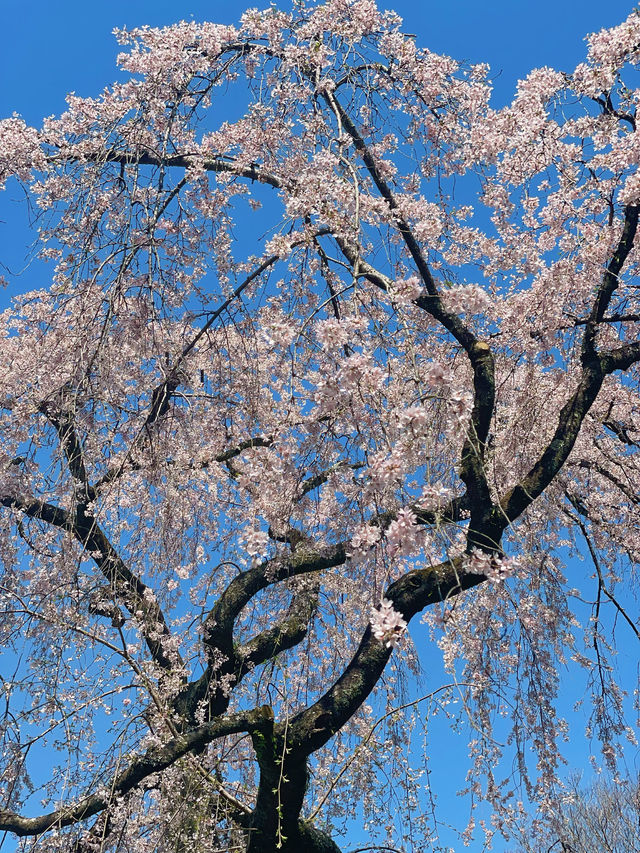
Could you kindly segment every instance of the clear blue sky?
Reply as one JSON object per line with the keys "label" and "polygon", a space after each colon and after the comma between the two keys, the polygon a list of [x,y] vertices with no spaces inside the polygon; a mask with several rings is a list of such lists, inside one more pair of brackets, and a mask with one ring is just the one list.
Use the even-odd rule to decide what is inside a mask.
{"label": "clear blue sky", "polygon": [[[2,0],[2,50],[0,54],[0,116],[20,112],[28,122],[36,123],[41,116],[62,110],[64,94],[71,90],[85,96],[94,95],[114,77],[114,61],[118,48],[111,34],[114,27],[169,24],[181,19],[212,20],[232,24],[246,7],[265,3],[235,3],[218,0],[116,0],[92,4],[78,0]],[[489,62],[495,73],[500,72],[496,88],[499,101],[508,100],[516,82],[534,66],[547,65],[570,71],[584,55],[584,34],[620,22],[635,5],[627,0],[581,0],[454,0],[437,3],[426,0],[390,0],[388,5],[404,17],[406,30],[416,34],[420,42],[432,50],[474,62]]]}
{"label": "clear blue sky", "polygon": [[[0,118],[18,111],[28,123],[38,125],[43,117],[64,110],[64,95],[71,90],[82,96],[95,95],[116,76],[114,61],[119,48],[110,32],[117,26],[166,25],[181,19],[211,20],[233,24],[246,6],[218,0],[113,0],[91,4],[83,0],[2,0],[2,49],[0,53]],[[629,14],[635,4],[629,0],[506,0],[450,0],[438,3],[422,0],[389,0],[389,5],[405,18],[405,30],[416,35],[419,43],[435,51],[473,62],[489,62],[495,79],[496,106],[511,100],[516,82],[535,66],[548,65],[570,72],[585,55],[584,34],[617,23]],[[463,828],[466,808],[451,795],[461,783],[464,760],[466,737],[446,738],[447,763],[451,769],[449,790],[443,789],[440,797],[441,817]],[[7,197],[0,199],[0,259],[15,258],[16,243],[24,238],[16,208]],[[572,743],[572,762],[581,763],[581,745]],[[452,837],[442,836],[458,850],[463,849]],[[29,287],[46,286],[46,282],[29,282]],[[9,841],[2,852],[11,853],[12,847]],[[499,853],[503,848],[498,840],[494,849]],[[481,843],[469,849],[480,852]],[[266,5],[251,0],[246,5]],[[8,196],[18,197],[14,189]]]}

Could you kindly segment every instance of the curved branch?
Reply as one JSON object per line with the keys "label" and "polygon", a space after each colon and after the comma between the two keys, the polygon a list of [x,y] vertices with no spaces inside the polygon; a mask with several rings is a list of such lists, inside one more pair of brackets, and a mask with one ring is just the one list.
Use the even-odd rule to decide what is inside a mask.
{"label": "curved branch", "polygon": [[[306,757],[321,747],[349,720],[369,695],[380,678],[393,649],[383,641],[377,639],[368,624],[353,658],[339,678],[321,698],[286,723],[287,746],[295,753]],[[407,622],[427,605],[443,601],[485,581],[485,576],[462,572],[462,556],[435,566],[409,572],[389,587],[385,595]],[[277,731],[284,736],[286,724],[278,724]]]}
{"label": "curved branch", "polygon": [[71,534],[86,551],[107,580],[113,593],[126,607],[130,614],[142,617],[141,633],[155,662],[166,671],[172,669],[176,664],[181,665],[180,656],[176,653],[170,656],[165,652],[164,644],[170,633],[164,615],[151,589],[128,568],[94,518],[86,514],[85,509],[81,506],[73,513],[32,497],[6,496],[0,499],[0,506],[18,510],[28,517],[45,522]]}
{"label": "curved branch", "polygon": [[341,565],[347,560],[347,547],[345,542],[314,549],[305,544],[296,548],[291,554],[277,556],[243,572],[233,579],[212,608],[204,623],[204,645],[210,650],[217,649],[229,658],[234,657],[233,640],[233,629],[235,621],[241,611],[257,593],[271,584],[295,576],[312,573]]}
{"label": "curved branch", "polygon": [[126,769],[115,777],[103,789],[104,793],[93,794],[74,804],[60,808],[53,812],[33,818],[27,818],[9,810],[0,809],[0,831],[9,831],[19,836],[32,836],[41,834],[54,827],[62,828],[86,819],[105,809],[114,798],[126,795],[148,776],[166,769],[187,753],[199,750],[215,739],[238,732],[257,732],[266,730],[273,725],[271,709],[266,706],[252,710],[214,719],[172,739],[161,745],[151,747],[142,755],[132,760]]}
{"label": "curved branch", "polygon": [[274,657],[281,652],[294,647],[302,641],[307,633],[310,621],[317,608],[318,601],[319,583],[318,579],[312,579],[311,583],[296,594],[284,619],[276,625],[262,632],[236,650],[236,657],[240,664],[237,680],[241,679],[244,675],[256,666]]}

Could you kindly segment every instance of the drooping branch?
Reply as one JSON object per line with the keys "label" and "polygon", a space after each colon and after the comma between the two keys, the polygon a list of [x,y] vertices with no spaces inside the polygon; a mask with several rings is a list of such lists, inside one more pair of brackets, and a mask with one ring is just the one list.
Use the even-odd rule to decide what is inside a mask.
{"label": "drooping branch", "polygon": [[50,813],[37,817],[27,818],[8,810],[0,809],[0,831],[10,831],[19,836],[32,836],[41,834],[54,827],[62,828],[86,819],[105,809],[114,798],[124,796],[140,784],[144,779],[169,767],[187,753],[200,750],[210,742],[225,735],[243,732],[251,733],[267,730],[272,723],[272,711],[267,705],[256,709],[214,719],[187,732],[177,735],[161,745],[151,747],[142,755],[131,760],[126,768],[103,787],[104,793],[95,793],[75,804],[60,808]]}
{"label": "drooping branch", "polygon": [[[207,313],[206,321],[183,348],[175,360],[166,370],[166,377],[151,392],[151,404],[148,412],[125,456],[117,465],[112,467],[92,486],[87,485],[88,500],[94,500],[105,486],[117,480],[126,470],[138,468],[133,458],[136,451],[147,439],[150,428],[167,413],[172,399],[181,384],[180,374],[184,361],[217,320],[229,307],[256,279],[280,260],[280,254],[271,254],[253,269],[215,311]],[[214,457],[216,462],[226,462],[243,450],[253,446],[268,446],[269,438],[258,437],[241,443],[237,446]],[[315,238],[328,233],[328,229],[318,229]],[[303,241],[295,241],[293,247],[301,245]],[[199,467],[207,467],[204,463]]]}
{"label": "drooping branch", "polygon": [[[392,652],[392,647],[374,636],[369,624],[353,657],[342,674],[323,696],[287,723],[287,743],[293,751],[306,756],[320,748],[351,718],[371,692],[379,680]],[[484,576],[462,572],[462,558],[458,557],[433,567],[408,572],[390,586],[384,595],[407,622],[427,606],[444,601],[484,581]]]}
{"label": "drooping branch", "polygon": [[[415,308],[427,313],[441,327],[436,332],[437,347],[440,352],[447,346],[451,358],[457,360],[453,373],[458,381],[466,369],[465,355],[473,374],[473,401],[458,465],[443,476],[459,476],[466,491],[441,507],[422,509],[413,507],[418,525],[454,524],[469,516],[467,550],[477,546],[491,552],[499,547],[503,532],[552,481],[568,458],[586,414],[591,408],[608,373],[625,369],[640,360],[640,344],[625,344],[612,352],[599,354],[596,347],[597,324],[607,321],[606,313],[612,311],[611,301],[626,259],[631,251],[638,219],[637,208],[627,206],[623,234],[614,257],[610,263],[594,302],[590,318],[584,321],[583,371],[577,380],[578,388],[561,410],[556,433],[526,477],[504,497],[500,508],[494,505],[487,477],[486,448],[492,419],[495,415],[496,380],[494,375],[494,357],[489,344],[473,331],[475,327],[461,312],[446,308],[451,303],[428,261],[431,246],[425,246],[417,236],[421,232],[411,224],[414,221],[411,213],[401,214],[410,209],[400,189],[403,179],[386,178],[382,162],[374,152],[391,148],[384,141],[377,146],[374,129],[360,132],[360,126],[341,102],[347,103],[344,89],[323,86],[317,61],[291,59],[289,49],[271,48],[272,35],[263,35],[264,44],[234,43],[213,49],[210,56],[200,47],[197,36],[193,45],[178,41],[177,58],[170,59],[180,69],[183,56],[187,60],[195,55],[203,72],[192,75],[188,65],[176,76],[177,84],[169,72],[168,90],[175,101],[162,101],[162,95],[157,94],[154,78],[143,76],[131,102],[140,107],[140,112],[119,113],[122,122],[121,142],[113,143],[119,129],[110,127],[103,140],[103,150],[95,155],[94,162],[100,167],[104,162],[122,166],[120,181],[125,188],[130,176],[124,168],[129,164],[151,199],[157,190],[161,199],[165,190],[163,188],[167,166],[200,173],[202,169],[224,174],[226,178],[256,181],[282,192],[286,206],[284,225],[304,219],[307,235],[312,235],[310,226],[313,217],[322,217],[334,201],[340,211],[334,219],[327,216],[328,221],[355,222],[360,229],[360,203],[364,196],[360,194],[360,176],[368,186],[370,180],[381,197],[373,199],[369,210],[361,217],[366,224],[367,234],[363,235],[363,244],[367,243],[367,234],[374,234],[376,220],[382,224],[381,231],[387,230],[388,241],[377,241],[376,251],[381,256],[383,242],[390,248],[384,269],[400,269],[406,263],[415,266],[424,282],[420,295],[414,301]],[[323,573],[341,566],[346,577],[352,577],[353,583],[359,583],[359,570],[349,573],[347,542],[322,547],[312,544],[311,534],[289,525],[302,525],[303,513],[295,513],[293,522],[284,512],[272,528],[278,532],[271,536],[279,550],[278,555],[234,577],[204,619],[203,645],[209,663],[206,673],[191,684],[182,681],[184,689],[174,703],[175,715],[166,715],[168,728],[175,726],[175,737],[157,750],[169,750],[169,754],[147,753],[141,759],[134,759],[127,772],[128,776],[118,775],[112,785],[115,796],[125,796],[130,783],[134,786],[145,779],[146,767],[154,767],[153,773],[185,754],[179,737],[191,738],[186,748],[198,753],[207,744],[210,734],[213,738],[233,731],[251,733],[261,775],[257,792],[257,804],[250,821],[239,821],[246,828],[249,822],[249,848],[251,853],[263,853],[276,847],[288,853],[308,849],[314,851],[334,849],[328,841],[316,834],[312,827],[305,827],[299,818],[307,782],[307,759],[310,753],[326,744],[330,737],[342,727],[366,699],[382,675],[392,648],[373,634],[371,626],[366,628],[353,658],[342,673],[336,672],[332,677],[336,679],[327,691],[293,719],[276,722],[269,711],[248,712],[248,714],[262,714],[257,723],[240,729],[220,728],[221,735],[208,733],[204,739],[193,738],[193,734],[203,728],[194,724],[208,709],[203,701],[215,694],[217,703],[209,702],[208,713],[220,721],[215,708],[227,708],[230,694],[247,671],[277,656],[282,650],[294,648],[307,635],[318,601],[318,588]],[[185,326],[182,319],[175,323],[171,304],[161,320],[166,320],[170,333],[165,339],[175,340],[177,329],[190,336],[181,352],[182,342],[170,359],[168,354],[165,363],[155,366],[160,372],[152,378],[150,368],[143,366],[142,386],[136,391],[124,390],[121,410],[129,413],[123,419],[123,432],[114,444],[111,437],[104,446],[104,459],[100,462],[100,474],[104,474],[92,487],[89,482],[85,461],[93,463],[93,455],[83,461],[81,437],[85,434],[75,425],[73,408],[64,409],[48,405],[42,409],[56,429],[71,477],[74,481],[74,505],[70,512],[30,498],[5,497],[1,503],[32,517],[66,530],[90,553],[108,581],[107,599],[112,590],[114,598],[126,605],[134,613],[156,662],[167,670],[180,659],[167,655],[166,624],[153,593],[130,572],[129,566],[119,557],[116,538],[113,540],[101,529],[86,505],[99,496],[100,490],[113,483],[126,471],[143,468],[144,451],[149,450],[153,430],[177,403],[179,387],[188,383],[188,354],[196,355],[195,348],[232,299],[280,258],[273,254],[254,269],[230,297],[214,312],[202,311],[202,327],[191,329],[192,317]],[[255,116],[247,114],[241,133],[234,138],[225,127],[209,136],[210,151],[239,150],[238,161],[223,156],[205,155],[188,151],[173,156],[158,153],[158,151],[180,151],[180,140],[194,138],[197,114],[213,90],[214,81],[222,81],[227,68],[218,61],[227,50],[239,57],[253,51],[281,64],[273,71],[273,78],[293,84],[291,88],[297,101],[288,104],[286,86],[281,91],[278,85],[271,94],[261,94],[255,103],[260,109]],[[384,595],[407,621],[424,607],[442,602],[487,579],[484,576],[465,573],[467,562],[464,556],[449,560],[429,569],[412,570],[391,585]],[[388,366],[389,389],[393,388],[393,394],[381,393],[382,416],[376,420],[375,429],[365,424],[366,418],[355,421],[361,448],[377,446],[381,435],[392,442],[404,424],[396,432],[392,415],[413,398],[413,385],[408,383],[407,360],[403,359],[403,347],[412,343],[403,339],[400,333],[389,345],[380,349],[384,352],[379,363]],[[271,446],[279,435],[259,435],[239,442],[236,434],[228,434],[222,449],[218,453],[208,451],[208,458],[201,459],[199,454],[190,463],[189,448],[196,446],[201,434],[210,430],[217,435],[217,423],[225,423],[233,419],[229,416],[229,407],[221,406],[221,412],[215,410],[215,402],[197,429],[173,457],[166,460],[167,470],[180,471],[180,475],[214,466],[216,462],[227,466],[233,478],[240,467],[232,463],[246,449]],[[155,269],[162,269],[165,248],[168,265],[186,269],[194,257],[194,269],[206,267],[206,246],[216,246],[215,238],[210,241],[207,233],[199,227],[217,231],[210,218],[217,215],[215,205],[199,207],[199,184],[190,199],[196,198],[196,211],[192,221],[200,236],[193,239],[192,251],[181,256],[179,250],[183,246],[189,246],[189,227],[185,231],[184,244],[179,236],[164,243],[163,238],[157,240],[144,237],[141,242],[150,249],[149,282]],[[255,597],[270,585],[297,577],[309,581],[307,586],[291,584],[295,591],[288,611],[272,626],[257,633],[241,645],[234,643],[234,631],[243,608],[253,606]],[[333,236],[346,259],[347,265],[340,259],[328,258],[317,239],[312,237],[305,240],[311,253],[313,242],[323,264],[351,269],[355,283],[364,279],[392,296],[394,282],[361,256],[366,250],[354,239],[341,233]],[[290,153],[292,163],[304,164],[303,175],[312,170],[317,151],[328,154],[329,163],[337,143],[343,168],[349,170],[355,181],[355,215],[352,219],[351,207],[342,207],[344,184],[337,171],[330,176],[335,179],[335,189],[327,179],[327,192],[323,186],[314,197],[314,180],[307,187],[299,177],[294,165],[284,164]],[[384,72],[391,88],[382,94],[378,102],[374,93],[365,90],[354,91],[353,104],[370,103],[381,122],[391,115],[394,98],[388,92],[405,93],[398,97],[398,104],[408,91],[403,65],[409,65],[412,59],[396,64],[396,57],[392,57],[389,66],[374,66]],[[313,258],[301,276],[294,298],[279,302],[277,297],[268,305],[274,314],[290,311],[289,319],[297,323],[300,315],[316,308],[315,295],[305,303],[305,282],[317,282],[318,268]],[[296,424],[289,435],[289,445],[292,446],[304,434],[304,450],[291,458],[299,459],[300,453],[314,455],[308,449],[315,437],[319,457],[327,458],[325,442],[338,447],[342,459],[342,451],[351,446],[351,437],[331,435],[325,439],[321,434],[306,433],[304,427],[298,431]],[[331,482],[335,467],[327,463],[327,470],[299,469],[293,501],[300,500],[327,482]],[[361,493],[360,505],[368,508],[369,524],[378,525],[383,535],[398,512],[375,512],[377,489],[373,477]],[[455,93],[451,102],[447,101],[447,90],[433,102],[439,104],[431,110],[439,113],[441,105],[444,113],[449,102],[455,127],[463,128],[463,139],[467,139],[467,131],[479,129],[472,125],[475,108],[464,117],[464,98],[460,102],[460,114]],[[246,424],[255,422],[260,417],[260,405],[275,389],[270,386],[271,379],[266,380],[265,395],[260,389],[251,399],[251,418],[246,418],[241,404],[233,412],[234,427],[242,430]],[[238,339],[242,342],[237,349],[239,376],[243,370],[252,371],[264,352],[262,348],[252,350],[244,328],[238,327]],[[243,501],[230,510],[223,533],[225,548],[232,549],[239,539],[244,524]],[[90,810],[98,801],[89,797],[84,803],[80,818],[79,805],[57,811],[58,820],[48,826],[63,826],[92,813]],[[353,497],[359,482],[335,496],[335,506],[351,507],[335,529],[343,530],[353,517],[351,508],[359,502]],[[512,335],[501,354],[505,357],[505,376],[509,370],[509,357],[514,365],[519,344],[518,334],[528,326],[514,322],[510,332]],[[301,116],[306,105],[313,101],[313,121],[303,131],[297,126],[286,144],[288,118]],[[284,117],[282,136],[274,133],[272,137],[261,123],[261,116],[270,116],[274,102]],[[253,491],[251,497],[256,499],[254,507],[259,514],[269,498],[268,488],[279,480],[267,474],[263,483],[260,477],[257,488],[264,487],[262,494]],[[339,87],[357,79],[360,72],[375,67],[367,62],[352,72],[342,69],[337,74]],[[95,257],[99,259],[109,249],[104,241],[119,238],[106,228],[104,234],[97,230]],[[307,351],[312,364],[319,364],[319,374],[333,363],[331,355],[325,362],[313,343]],[[431,427],[432,442],[425,438],[424,446],[437,447],[442,433],[442,420],[437,419]],[[196,596],[205,595],[208,568],[200,563],[202,585],[189,591],[196,608]],[[440,141],[432,146],[433,139],[425,135],[425,166],[429,166],[430,148],[436,149],[436,166],[440,165]],[[437,476],[450,462],[450,458],[422,460]],[[189,543],[177,536],[164,553],[186,553]],[[100,433],[101,425],[85,440],[92,453],[100,446],[104,433]],[[134,512],[131,504],[123,504],[122,530],[129,531]],[[174,140],[171,135],[176,119],[184,117],[188,132]],[[346,319],[328,277],[331,299],[338,321]],[[174,205],[180,208],[179,223],[188,223],[187,194]],[[409,488],[412,494],[418,494],[424,469],[418,467]],[[420,118],[415,119],[415,129],[399,143],[408,146],[419,137]],[[84,244],[76,243],[90,269],[93,249],[86,248],[93,236]],[[496,470],[500,478],[509,467],[510,459],[496,457]],[[273,346],[274,365],[282,350],[287,350],[286,335]],[[124,445],[124,460],[113,466],[112,448]],[[254,163],[246,165],[253,155],[260,159],[263,150],[265,163],[281,163],[268,169]],[[455,228],[442,236],[454,247],[461,244]],[[222,179],[217,188],[223,203],[231,203],[233,192],[226,193]],[[430,168],[425,168],[405,186],[417,186],[423,177],[426,179]],[[272,370],[277,390],[283,388],[281,366]],[[142,348],[132,358],[141,359],[144,366],[155,362],[146,360],[149,348]],[[158,117],[153,127],[137,135],[148,118]],[[186,299],[195,301],[198,287],[207,287],[205,281],[189,291]],[[131,415],[128,402],[137,394],[139,408]],[[193,544],[213,541],[207,529]],[[152,91],[158,103],[148,107],[144,96]],[[334,116],[323,122],[318,109],[331,110]],[[295,381],[307,391],[307,377],[299,373]],[[272,411],[264,413],[267,432],[272,429]],[[189,500],[176,499],[176,507],[189,511]],[[307,345],[302,335],[292,347],[292,352]],[[177,198],[177,188],[165,195],[165,211],[170,199]],[[100,132],[95,133],[95,145],[88,141],[85,147],[98,149]],[[351,345],[342,344],[346,358],[356,351]],[[326,38],[333,45],[341,40],[339,32]],[[154,135],[160,140],[163,130],[167,134],[157,144],[158,151],[153,150]],[[147,46],[151,52],[155,49],[142,39],[141,58]],[[69,146],[59,153],[73,152],[71,133],[69,133]],[[107,182],[118,170],[107,166]],[[416,96],[418,111],[421,104],[428,108],[417,92],[412,92]],[[337,141],[332,138],[336,123],[341,127]],[[160,566],[159,571],[166,570],[172,584],[171,566]],[[286,38],[296,34],[295,23],[287,30]],[[262,611],[259,618],[261,630],[268,614]],[[71,161],[82,162],[82,147]],[[304,52],[299,50],[303,42],[297,42],[291,55]],[[373,33],[366,37],[370,46],[378,37]],[[349,42],[349,56],[360,50]],[[129,252],[129,231],[125,237],[125,253]],[[264,145],[260,139],[260,129],[263,126],[266,138]],[[385,416],[389,416],[391,428],[385,432]],[[338,188],[330,204],[323,201]],[[111,399],[108,386],[104,388],[104,399]],[[302,147],[308,139],[313,140],[305,152]],[[262,362],[253,375],[261,377]],[[204,57],[211,60],[211,67],[199,60]],[[272,72],[271,61],[261,71]],[[267,153],[265,149],[275,139],[273,150]],[[137,426],[139,432],[133,436],[128,430]],[[144,322],[139,323],[140,335],[144,336]],[[401,126],[414,119],[403,116]],[[352,139],[351,151],[343,131]],[[5,810],[0,816],[18,817]],[[73,127],[73,109],[67,127]],[[99,613],[109,615],[110,611],[105,606]],[[96,118],[95,126],[100,128],[102,117]],[[325,43],[319,34],[319,46],[322,50]],[[205,352],[197,354],[198,360],[207,357]],[[390,505],[386,498],[380,503],[386,508]],[[131,206],[145,203],[134,201],[131,194]],[[497,263],[498,250],[490,260]],[[392,337],[395,331],[393,320],[390,323]],[[510,442],[504,443],[513,457]],[[153,220],[151,231],[157,226],[157,217]],[[361,328],[359,341],[367,334]],[[362,299],[357,311],[366,307]],[[447,147],[446,132],[441,144]],[[519,414],[517,403],[511,413]],[[270,347],[266,362],[273,357]],[[136,136],[144,141],[137,147]],[[395,166],[400,159],[392,154]],[[277,28],[277,18],[269,20]],[[196,254],[202,252],[200,266]],[[308,30],[308,17],[302,25]],[[527,262],[538,253],[533,250]],[[462,88],[462,77],[455,84]],[[158,250],[154,261],[150,253]],[[192,413],[197,416],[198,408],[194,406]],[[184,615],[185,624],[192,614]],[[298,403],[294,398],[291,412]],[[206,514],[198,515],[197,524]],[[224,232],[227,224],[225,220],[221,229]],[[249,402],[249,393],[254,390],[249,388],[246,399]],[[108,802],[96,808],[107,808]],[[389,106],[389,113],[384,113],[384,107]],[[125,199],[123,207],[126,211],[128,202]],[[372,253],[371,260],[375,263],[376,255]],[[544,392],[544,376],[540,393]],[[306,363],[304,357],[296,364]],[[137,220],[137,208],[132,217]],[[429,332],[434,324],[429,320]],[[185,393],[185,408],[189,391]],[[197,395],[201,400],[209,395]],[[243,702],[241,690],[238,702]],[[514,177],[517,186],[517,167]],[[508,136],[508,129],[500,132]],[[185,175],[185,183],[192,175]],[[467,377],[461,378],[463,387]],[[260,613],[260,602],[255,603]],[[99,273],[92,279],[95,284]],[[191,425],[190,417],[184,421]],[[346,54],[336,54],[342,59]],[[321,233],[331,233],[329,228]],[[379,305],[374,306],[374,316]],[[244,343],[244,353],[239,354]],[[97,390],[101,383],[96,380]],[[144,68],[144,61],[138,66]]]}
{"label": "drooping branch", "polygon": [[88,515],[84,507],[78,507],[74,513],[34,498],[21,496],[6,496],[0,499],[0,505],[15,509],[30,518],[43,521],[72,535],[87,552],[106,579],[115,598],[125,606],[131,615],[141,619],[141,631],[147,646],[155,662],[165,670],[173,669],[176,665],[181,666],[180,656],[176,653],[170,655],[164,650],[170,634],[164,615],[152,590],[129,569],[98,524],[95,517]]}

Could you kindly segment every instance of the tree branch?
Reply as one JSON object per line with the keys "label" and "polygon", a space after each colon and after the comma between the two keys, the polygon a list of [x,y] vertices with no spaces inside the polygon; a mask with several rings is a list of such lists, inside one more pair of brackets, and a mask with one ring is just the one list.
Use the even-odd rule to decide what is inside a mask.
{"label": "tree branch", "polygon": [[236,658],[239,662],[239,669],[237,673],[238,681],[248,672],[256,666],[274,657],[281,652],[294,647],[302,641],[307,633],[310,621],[317,608],[319,588],[319,580],[314,579],[295,595],[285,618],[276,625],[260,633],[243,645],[236,649]]}
{"label": "tree branch", "polygon": [[132,760],[126,769],[103,787],[104,793],[92,794],[78,803],[60,808],[53,812],[33,818],[27,818],[8,810],[0,810],[0,831],[10,831],[19,836],[32,836],[41,834],[52,828],[62,828],[86,819],[105,809],[113,799],[126,795],[148,776],[166,769],[187,753],[199,750],[215,739],[238,732],[260,732],[273,725],[271,708],[264,706],[254,710],[217,718],[173,738],[163,744],[149,748],[144,754]]}
{"label": "tree branch", "polygon": [[[393,649],[374,636],[369,623],[351,661],[342,674],[327,692],[318,700],[286,723],[286,744],[295,753],[307,756],[321,747],[351,718],[373,689],[380,678]],[[443,601],[485,581],[485,576],[462,572],[463,558],[458,557],[435,566],[409,572],[389,587],[385,595],[407,622],[428,605]],[[284,723],[277,726],[277,731],[284,735]]]}
{"label": "tree branch", "polygon": [[[226,173],[242,177],[278,188],[282,187],[281,179],[269,172],[262,170],[255,164],[238,168],[232,158],[208,158],[196,153],[188,153],[167,157],[152,150],[148,150],[137,154],[112,150],[104,155],[101,162],[118,164],[123,166],[134,165],[164,167],[174,167],[188,169],[203,169],[207,171]],[[61,160],[67,163],[75,158],[62,155],[51,155],[48,160],[54,163]]]}
{"label": "tree branch", "polygon": [[120,557],[93,517],[87,515],[84,508],[80,507],[73,513],[37,499],[17,496],[6,496],[0,499],[0,505],[18,510],[28,517],[43,521],[69,533],[82,545],[108,582],[113,593],[125,606],[131,615],[143,617],[141,631],[147,646],[155,662],[166,671],[183,664],[177,652],[170,655],[164,650],[165,642],[170,634],[164,615],[151,589],[132,572]]}
{"label": "tree branch", "polygon": [[[421,294],[412,303],[427,312],[459,341],[465,349],[473,371],[474,401],[466,438],[461,453],[460,476],[466,487],[470,518],[468,544],[492,550],[497,546],[499,539],[492,517],[494,509],[485,469],[486,442],[488,437],[495,404],[495,367],[493,355],[488,344],[478,339],[464,326],[456,315],[445,310],[438,295],[436,303],[432,297]],[[335,240],[346,258],[359,273],[377,287],[388,293],[392,290],[392,281],[358,256],[358,252],[345,239],[335,236]],[[405,224],[405,228],[410,233],[409,226]]]}
{"label": "tree branch", "polygon": [[625,209],[624,226],[618,245],[608,265],[594,301],[590,315],[585,327],[582,348],[582,357],[583,363],[593,359],[596,354],[596,336],[599,324],[603,319],[612,297],[619,284],[619,275],[630,252],[633,247],[638,224],[639,207],[635,205],[628,205]]}
{"label": "tree branch", "polygon": [[347,548],[345,542],[316,549],[304,545],[295,549],[291,554],[277,556],[243,572],[233,579],[221,595],[206,618],[204,624],[204,646],[210,650],[217,649],[228,657],[234,657],[233,640],[233,629],[235,621],[241,611],[257,593],[271,584],[285,579],[342,565],[347,560]]}

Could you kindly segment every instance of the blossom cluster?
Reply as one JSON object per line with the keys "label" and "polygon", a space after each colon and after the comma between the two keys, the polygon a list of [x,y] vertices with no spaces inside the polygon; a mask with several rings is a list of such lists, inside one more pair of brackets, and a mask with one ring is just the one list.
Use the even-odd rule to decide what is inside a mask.
{"label": "blossom cluster", "polygon": [[394,556],[402,554],[409,554],[417,549],[420,543],[420,528],[417,523],[417,519],[415,513],[409,508],[405,507],[398,511],[397,517],[389,526],[386,532],[386,538],[389,556]]}
{"label": "blossom cluster", "polygon": [[44,168],[44,157],[39,143],[38,134],[34,128],[28,127],[22,119],[15,115],[10,118],[0,120],[0,189],[2,189],[6,180],[12,175],[27,180],[30,176],[31,171]]}
{"label": "blossom cluster", "polygon": [[495,584],[500,583],[517,573],[520,564],[517,557],[501,556],[497,554],[490,554],[474,546],[465,558],[463,565],[464,571],[473,574],[480,575],[484,575],[490,582]]}
{"label": "blossom cluster", "polygon": [[394,609],[393,602],[386,598],[382,598],[379,608],[372,608],[371,623],[372,631],[376,639],[383,643],[389,648],[393,647],[407,628],[407,623],[402,616],[402,614]]}
{"label": "blossom cluster", "polygon": [[382,534],[380,527],[368,524],[359,526],[351,539],[351,546],[356,554],[363,555],[373,547],[380,541]]}
{"label": "blossom cluster", "polygon": [[269,539],[267,532],[255,527],[251,527],[244,533],[245,545],[245,551],[251,557],[254,564],[259,562],[265,555],[267,550]]}

